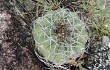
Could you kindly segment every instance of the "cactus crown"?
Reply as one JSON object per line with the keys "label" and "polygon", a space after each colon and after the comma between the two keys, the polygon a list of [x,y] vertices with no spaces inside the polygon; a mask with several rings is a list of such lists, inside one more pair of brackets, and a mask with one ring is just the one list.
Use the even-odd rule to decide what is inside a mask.
{"label": "cactus crown", "polygon": [[60,65],[64,63],[69,63],[69,60],[70,58],[75,59],[82,53],[82,49],[85,48],[85,44],[87,40],[88,36],[87,37],[87,32],[85,30],[85,26],[82,21],[78,17],[76,12],[71,12],[67,9],[64,9],[62,8],[54,11],[50,11],[46,12],[44,16],[38,18],[35,22],[34,29],[33,33],[36,41],[37,49],[43,56],[44,57],[40,57],[40,59],[43,58],[48,61],[55,63],[57,66],[57,64]]}

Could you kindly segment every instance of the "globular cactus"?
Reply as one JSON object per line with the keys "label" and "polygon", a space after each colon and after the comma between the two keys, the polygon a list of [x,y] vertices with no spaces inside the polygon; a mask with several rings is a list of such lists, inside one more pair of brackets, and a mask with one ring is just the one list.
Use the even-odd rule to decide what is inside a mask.
{"label": "globular cactus", "polygon": [[83,23],[79,18],[77,15],[77,12],[72,12],[67,9],[60,8],[60,9],[53,11],[49,11],[44,14],[44,16],[40,17],[35,20],[34,30],[33,33],[36,43],[36,47],[38,51],[38,52],[42,54],[42,56],[41,56],[36,53],[39,58],[40,56],[40,60],[45,62],[46,63],[46,61],[44,61],[44,59],[48,61],[51,62],[52,62],[56,65],[61,65],[65,63],[69,63],[69,60],[70,58],[75,59],[80,55],[81,55],[82,51],[85,47],[85,45],[87,41],[88,37],[87,33],[85,29],[85,25]]}

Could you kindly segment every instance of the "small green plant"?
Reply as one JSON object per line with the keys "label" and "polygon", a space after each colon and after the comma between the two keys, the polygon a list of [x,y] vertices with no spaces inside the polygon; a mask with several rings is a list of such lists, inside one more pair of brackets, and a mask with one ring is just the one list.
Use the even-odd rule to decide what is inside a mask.
{"label": "small green plant", "polygon": [[110,23],[110,17],[106,16],[99,16],[101,17],[97,18],[97,21],[96,19],[94,23],[96,24],[95,29],[96,31],[93,32],[98,35],[100,38],[100,39],[104,36],[108,36],[110,39],[110,26],[109,21]]}
{"label": "small green plant", "polygon": [[87,1],[83,1],[83,4],[81,4],[81,7],[85,9],[87,12],[88,13],[86,13],[88,18],[90,19],[88,20],[91,20],[93,24],[93,30],[94,28],[92,35],[98,35],[98,36],[100,39],[101,41],[102,36],[106,35],[106,36],[110,37],[110,29],[109,31],[110,24],[109,26],[110,18],[109,20],[110,16],[109,18],[110,8],[106,8],[106,6],[107,0],[89,0]]}

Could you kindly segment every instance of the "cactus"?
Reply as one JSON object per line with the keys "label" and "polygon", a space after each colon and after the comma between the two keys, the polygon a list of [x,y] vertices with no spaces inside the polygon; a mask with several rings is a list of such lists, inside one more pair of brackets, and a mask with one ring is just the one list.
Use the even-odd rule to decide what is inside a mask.
{"label": "cactus", "polygon": [[82,49],[86,48],[85,47],[85,43],[87,42],[88,37],[87,33],[85,29],[85,25],[83,23],[79,18],[77,15],[77,12],[71,12],[67,9],[59,8],[61,9],[58,9],[54,11],[52,11],[52,10],[45,13],[44,16],[40,17],[35,20],[34,30],[33,33],[36,43],[36,47],[38,51],[39,52],[43,55],[42,59],[43,58],[47,60],[56,64],[61,65],[65,63],[69,63],[69,60],[70,58],[75,59],[82,53]]}

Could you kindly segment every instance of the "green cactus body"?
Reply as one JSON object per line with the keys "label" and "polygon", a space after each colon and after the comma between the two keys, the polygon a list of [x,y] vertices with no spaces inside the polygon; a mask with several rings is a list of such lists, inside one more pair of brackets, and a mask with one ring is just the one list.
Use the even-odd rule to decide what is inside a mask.
{"label": "green cactus body", "polygon": [[[57,64],[69,63],[69,58],[70,58],[74,59],[82,53],[82,49],[85,48],[85,44],[88,38],[87,33],[85,30],[85,26],[82,22],[78,17],[76,12],[70,12],[69,10],[65,9],[58,9],[58,10],[46,12],[44,16],[40,17],[36,20],[36,24],[33,26],[35,27],[33,33],[34,37],[36,41],[36,45],[38,50],[43,56],[44,59],[45,57],[45,59],[54,63]],[[62,37],[62,38],[60,37],[61,35]],[[60,33],[57,33],[58,32]]]}

